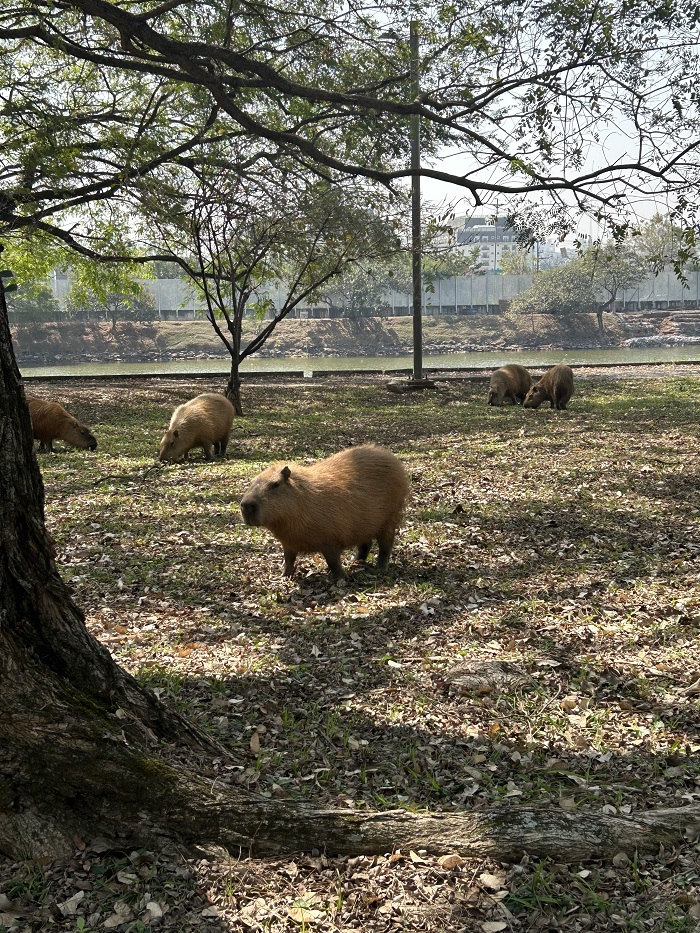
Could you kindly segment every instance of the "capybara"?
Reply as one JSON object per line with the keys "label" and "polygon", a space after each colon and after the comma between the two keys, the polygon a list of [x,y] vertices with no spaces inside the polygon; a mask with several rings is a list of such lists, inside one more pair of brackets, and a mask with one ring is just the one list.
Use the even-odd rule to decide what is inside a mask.
{"label": "capybara", "polygon": [[97,441],[88,427],[80,422],[70,414],[58,403],[47,401],[31,395],[26,395],[27,402],[31,419],[34,438],[40,440],[39,450],[53,452],[53,440],[61,440],[74,447],[93,450],[97,449]]}
{"label": "capybara", "polygon": [[513,404],[522,403],[527,394],[532,386],[532,379],[528,371],[521,364],[508,364],[498,369],[491,375],[488,398],[488,405],[502,406],[505,399],[510,399]]}
{"label": "capybara", "polygon": [[537,383],[531,388],[526,397],[524,403],[525,408],[538,408],[544,400],[550,400],[550,407],[559,410],[565,410],[574,391],[573,370],[566,364],[557,364],[547,371]]}
{"label": "capybara", "polygon": [[356,546],[358,561],[365,561],[375,538],[379,548],[377,569],[387,570],[397,528],[409,488],[407,475],[403,465],[390,450],[374,445],[365,445],[347,449],[309,466],[279,463],[272,465],[257,476],[242,498],[241,511],[246,524],[267,528],[282,543],[284,556],[284,576],[293,577],[296,558],[299,553],[321,553],[325,558],[334,580],[346,577],[340,562],[342,550]]}
{"label": "capybara", "polygon": [[176,408],[172,416],[168,430],[162,438],[158,460],[163,461],[177,461],[183,459],[187,460],[189,451],[196,447],[202,447],[206,460],[212,460],[212,446],[216,455],[225,456],[234,416],[234,408],[230,401],[223,395],[216,393],[203,393]]}

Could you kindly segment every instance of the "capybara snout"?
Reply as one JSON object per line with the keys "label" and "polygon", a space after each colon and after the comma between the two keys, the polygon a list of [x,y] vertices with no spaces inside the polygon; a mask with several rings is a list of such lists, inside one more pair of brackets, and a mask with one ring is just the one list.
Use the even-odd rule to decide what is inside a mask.
{"label": "capybara snout", "polygon": [[258,516],[258,511],[257,502],[253,500],[247,500],[245,499],[241,501],[241,510],[245,523],[248,525],[254,526],[260,524],[257,520]]}
{"label": "capybara snout", "polygon": [[340,562],[342,551],[356,546],[358,559],[364,562],[375,539],[379,548],[377,566],[381,571],[387,568],[401,514],[408,492],[408,480],[403,464],[388,450],[371,444],[348,449],[309,466],[298,464],[275,464],[257,476],[242,498],[240,505],[242,516],[247,525],[267,528],[282,544],[285,563],[284,574],[293,577],[297,555],[301,553],[319,553],[323,555],[335,580],[346,576]]}

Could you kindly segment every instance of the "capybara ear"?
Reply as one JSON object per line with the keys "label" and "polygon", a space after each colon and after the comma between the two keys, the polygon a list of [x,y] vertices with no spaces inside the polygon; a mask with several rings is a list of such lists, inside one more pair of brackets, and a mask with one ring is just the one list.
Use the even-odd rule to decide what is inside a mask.
{"label": "capybara ear", "polygon": [[291,474],[291,470],[288,466],[284,466],[281,471],[281,475],[284,480],[288,480]]}

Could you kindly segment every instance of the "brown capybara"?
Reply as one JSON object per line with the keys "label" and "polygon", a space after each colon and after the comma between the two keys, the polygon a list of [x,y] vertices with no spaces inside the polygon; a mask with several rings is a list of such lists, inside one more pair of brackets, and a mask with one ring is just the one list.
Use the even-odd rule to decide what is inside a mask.
{"label": "brown capybara", "polygon": [[40,440],[39,450],[53,452],[53,440],[61,440],[71,446],[94,451],[97,447],[97,441],[88,427],[80,422],[70,414],[58,403],[47,401],[27,394],[26,398],[31,419],[34,438]]}
{"label": "brown capybara", "polygon": [[197,446],[203,448],[205,460],[212,460],[212,446],[216,455],[224,456],[230,435],[234,416],[234,408],[230,401],[223,395],[216,393],[203,393],[176,408],[172,416],[168,430],[162,438],[158,460],[163,461],[177,461],[183,459],[187,460],[189,451]]}
{"label": "brown capybara", "polygon": [[525,408],[538,408],[543,401],[550,400],[550,407],[559,410],[565,410],[574,391],[573,370],[566,364],[557,364],[546,372],[538,382],[531,388],[526,397],[524,403]]}
{"label": "brown capybara", "polygon": [[246,524],[266,528],[282,543],[284,556],[284,576],[293,577],[296,558],[299,553],[322,553],[334,579],[347,578],[340,561],[342,550],[357,546],[357,560],[365,561],[375,538],[379,548],[377,569],[387,570],[397,528],[409,488],[407,475],[403,465],[391,451],[374,445],[365,445],[347,449],[309,466],[279,463],[271,466],[257,476],[242,498],[241,511]]}
{"label": "brown capybara", "polygon": [[508,364],[498,369],[491,375],[488,398],[488,405],[501,406],[507,398],[514,404],[522,403],[527,394],[532,386],[532,379],[528,371],[521,364]]}

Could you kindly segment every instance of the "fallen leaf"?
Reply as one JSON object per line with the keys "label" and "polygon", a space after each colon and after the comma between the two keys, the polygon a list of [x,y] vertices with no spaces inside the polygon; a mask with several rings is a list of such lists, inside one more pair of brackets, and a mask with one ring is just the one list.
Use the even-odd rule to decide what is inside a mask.
{"label": "fallen leaf", "polygon": [[455,853],[442,856],[437,860],[439,865],[447,870],[451,870],[457,867],[460,867],[465,864],[465,860],[462,857]]}

